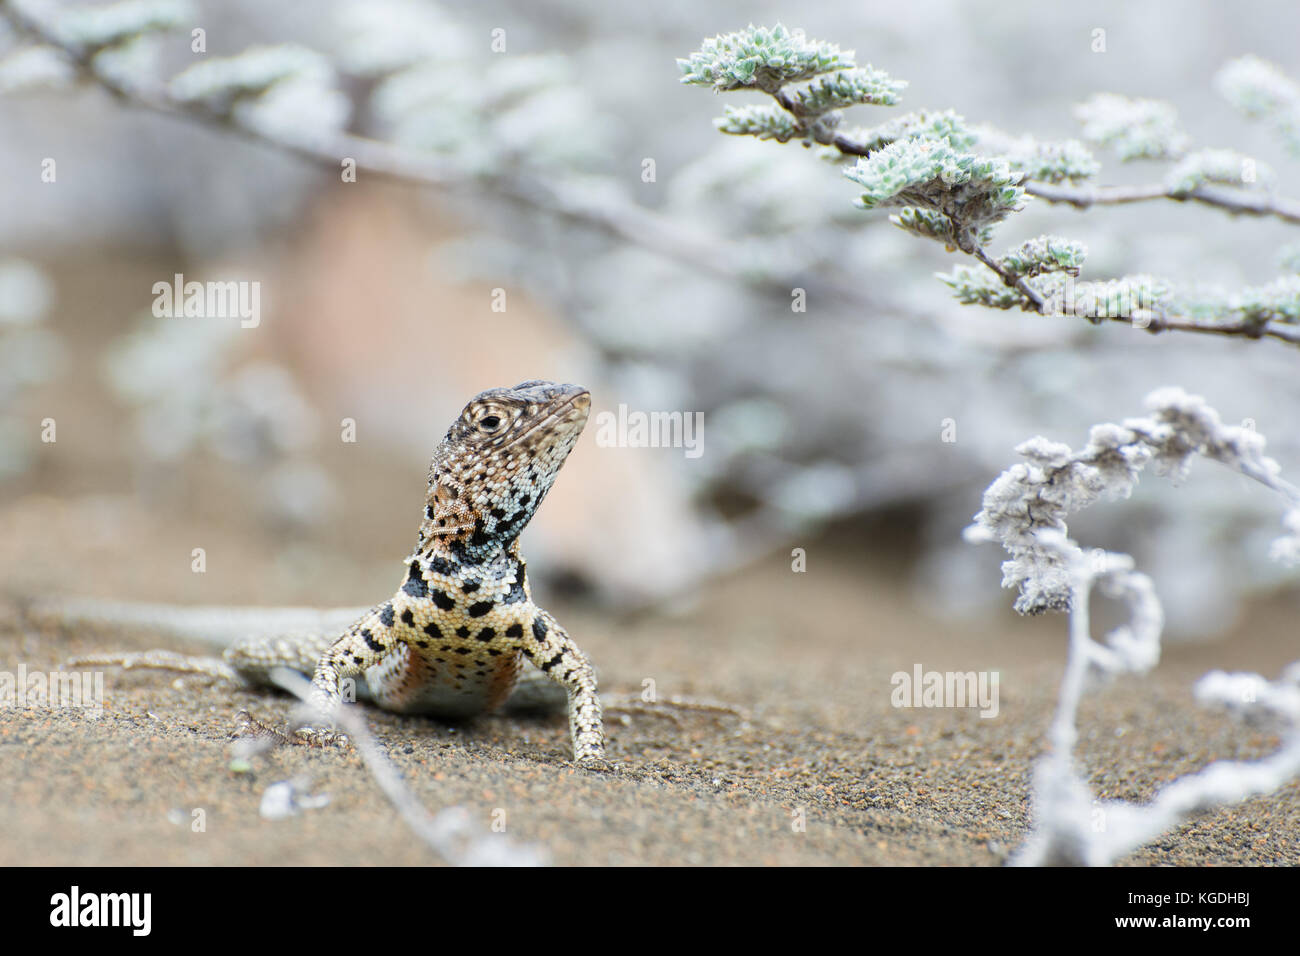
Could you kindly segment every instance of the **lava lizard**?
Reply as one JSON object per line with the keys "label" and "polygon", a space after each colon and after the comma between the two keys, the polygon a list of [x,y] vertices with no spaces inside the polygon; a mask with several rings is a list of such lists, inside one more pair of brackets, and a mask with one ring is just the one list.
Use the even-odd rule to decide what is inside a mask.
{"label": "lava lizard", "polygon": [[[434,453],[417,544],[405,563],[403,579],[392,598],[364,612],[275,609],[185,609],[91,602],[61,602],[50,615],[63,623],[86,620],[156,623],[164,631],[229,631],[238,636],[219,659],[186,657],[167,651],[77,657],[72,663],[174,669],[268,685],[273,669],[286,667],[312,677],[311,708],[328,719],[345,697],[341,682],[358,678],[358,692],[388,711],[462,717],[488,711],[508,702],[525,706],[545,702],[544,687],[565,690],[575,761],[596,765],[605,758],[602,713],[593,666],[552,616],[533,602],[517,540],[543,500],[589,418],[590,393],[581,386],[529,380],[513,387],[486,390],[469,401]],[[309,726],[298,731],[310,738],[326,732]]]}

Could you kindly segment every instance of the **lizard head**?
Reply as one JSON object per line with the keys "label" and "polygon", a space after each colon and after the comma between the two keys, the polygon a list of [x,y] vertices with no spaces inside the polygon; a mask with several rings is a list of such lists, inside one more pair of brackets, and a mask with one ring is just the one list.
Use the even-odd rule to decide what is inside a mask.
{"label": "lizard head", "polygon": [[513,387],[486,390],[472,399],[449,429],[434,456],[429,478],[429,493],[421,535],[422,543],[434,537],[476,553],[510,543],[523,530],[543,499],[586,424],[590,411],[590,393],[582,386],[528,380]]}

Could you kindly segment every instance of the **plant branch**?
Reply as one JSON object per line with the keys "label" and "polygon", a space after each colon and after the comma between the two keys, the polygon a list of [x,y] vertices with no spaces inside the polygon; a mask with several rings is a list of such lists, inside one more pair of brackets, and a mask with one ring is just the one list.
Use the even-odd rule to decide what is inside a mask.
{"label": "plant branch", "polygon": [[[1270,216],[1300,224],[1300,203],[1287,198],[1208,185],[1202,185],[1188,192],[1177,192],[1162,184],[1131,186],[1068,186],[1029,180],[1022,185],[1026,193],[1051,203],[1066,203],[1083,210],[1095,205],[1115,205],[1163,199],[1197,202],[1223,209],[1234,215]],[[1146,317],[1140,326],[1129,316],[1104,316],[1107,320],[1120,322],[1152,332],[1178,331],[1255,339],[1267,337],[1300,346],[1300,328],[1265,321],[1224,324],[1207,323],[1184,317]],[[812,123],[796,99],[783,89],[768,91],[775,101],[792,116],[805,135],[822,145],[832,146],[845,156],[868,157],[875,151],[814,118]],[[967,248],[958,243],[961,251],[977,259],[996,274],[1007,287],[1017,290],[1026,300],[1022,309],[1044,315],[1054,315],[1049,302],[1027,282],[1027,277],[1016,274],[988,255],[981,246]]]}
{"label": "plant branch", "polygon": [[472,176],[429,154],[338,130],[327,135],[282,137],[242,125],[231,114],[177,99],[162,85],[127,84],[97,68],[95,57],[101,49],[70,46],[48,25],[10,0],[0,0],[0,10],[21,33],[66,55],[83,78],[107,91],[126,106],[235,134],[247,140],[286,151],[315,164],[337,171],[344,157],[355,160],[358,171],[399,184],[444,190],[472,191],[490,198],[502,198],[630,243],[705,274],[741,283],[764,293],[788,295],[791,288],[816,286],[830,298],[858,310],[879,311],[886,306],[853,283],[832,275],[760,272],[746,251],[724,239],[693,228],[627,200],[612,188],[596,189],[589,180],[533,176]]}
{"label": "plant branch", "polygon": [[1300,224],[1300,202],[1289,198],[1208,185],[1202,185],[1187,193],[1174,192],[1161,183],[1133,186],[1068,186],[1029,180],[1025,185],[1026,192],[1048,202],[1069,204],[1079,209],[1087,209],[1095,205],[1117,205],[1164,199],[1180,202],[1195,202],[1222,209],[1233,215],[1272,216],[1294,224]]}
{"label": "plant branch", "polygon": [[[1025,192],[1050,203],[1068,204],[1082,210],[1101,205],[1121,205],[1165,199],[1180,202],[1194,202],[1222,209],[1233,215],[1272,216],[1292,224],[1300,224],[1300,201],[1261,192],[1249,192],[1220,186],[1202,185],[1188,192],[1175,192],[1162,183],[1127,186],[1074,186],[1029,180],[1024,183]],[[868,157],[874,150],[844,134],[837,133],[822,144],[832,146],[845,156]],[[778,102],[788,110],[789,97],[777,95]]]}
{"label": "plant branch", "polygon": [[[1300,223],[1300,204],[1291,199],[1207,185],[1182,193],[1164,185],[1132,186],[1066,186],[1030,180],[1022,184],[1026,193],[1050,203],[1066,203],[1079,209],[1169,199],[1179,202],[1194,202],[1224,209],[1234,215],[1273,216],[1284,221]],[[1229,324],[1206,323],[1180,316],[1145,316],[1140,326],[1131,315],[1090,316],[1094,320],[1119,321],[1154,334],[1162,332],[1188,332],[1247,338],[1274,338],[1292,345],[1300,345],[1300,327],[1263,321],[1245,321]],[[799,100],[781,88],[768,91],[777,104],[791,115],[803,134],[824,146],[832,146],[844,156],[867,157],[876,151],[847,135],[833,131],[833,124],[823,124],[818,117],[808,117]],[[957,248],[986,266],[1006,285],[1024,297],[1023,310],[1047,316],[1056,315],[1051,304],[1027,282],[1028,277],[1013,271],[987,254],[982,246],[957,242]]]}
{"label": "plant branch", "polygon": [[1029,285],[1023,276],[1017,276],[989,257],[982,247],[976,247],[971,254],[1000,277],[1004,284],[1021,292],[1033,304],[1033,310],[1041,314],[1047,314],[1047,304],[1041,295]]}
{"label": "plant branch", "polygon": [[[1300,346],[1300,327],[1274,324],[1242,323],[1223,325],[1200,323],[1193,320],[1177,318],[1166,319],[1152,317],[1144,326],[1133,326],[1142,328],[1154,334],[1166,331],[1183,331],[1225,336],[1234,336],[1254,339],[1268,337],[1290,344]],[[1108,319],[1130,325],[1135,325],[1130,318],[1119,316]]]}

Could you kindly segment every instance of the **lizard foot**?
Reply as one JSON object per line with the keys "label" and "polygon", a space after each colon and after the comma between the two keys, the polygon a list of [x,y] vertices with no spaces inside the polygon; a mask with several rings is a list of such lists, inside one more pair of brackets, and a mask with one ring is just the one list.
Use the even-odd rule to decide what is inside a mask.
{"label": "lizard foot", "polygon": [[306,726],[295,729],[294,736],[305,745],[317,747],[345,746],[350,742],[346,734],[327,728],[319,728]]}

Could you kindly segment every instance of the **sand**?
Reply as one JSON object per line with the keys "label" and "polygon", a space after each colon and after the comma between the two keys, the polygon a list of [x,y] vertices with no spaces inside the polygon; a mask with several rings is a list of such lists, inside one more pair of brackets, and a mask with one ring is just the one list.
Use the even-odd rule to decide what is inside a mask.
{"label": "sand", "polygon": [[[422,803],[431,810],[459,805],[486,828],[496,819],[510,839],[542,849],[558,865],[1000,865],[1029,830],[1031,766],[1042,751],[1063,662],[1064,618],[1021,620],[1005,611],[962,622],[931,616],[913,600],[899,572],[828,543],[810,548],[810,572],[796,576],[779,555],[715,585],[708,601],[668,614],[621,615],[573,601],[548,602],[599,667],[604,691],[635,702],[650,679],[662,704],[610,709],[606,723],[613,770],[594,773],[571,764],[563,716],[486,716],[460,725],[366,710],[369,724]],[[241,712],[273,727],[288,720],[290,700],[276,693],[168,673],[107,670],[105,713],[97,718],[78,710],[0,709],[0,864],[419,865],[439,862],[401,822],[352,749],[279,746],[242,767],[232,761],[232,742],[245,727]],[[1255,608],[1229,642],[1171,648],[1150,677],[1121,679],[1089,696],[1081,717],[1081,757],[1093,788],[1104,798],[1147,799],[1162,784],[1215,758],[1263,755],[1278,743],[1275,732],[1196,707],[1189,688],[1200,674],[1217,666],[1272,674],[1295,656],[1291,607],[1281,600]],[[1203,815],[1125,859],[1135,865],[1300,864],[1300,783],[1283,791]],[[890,703],[891,674],[917,664],[939,670],[996,669],[1000,676],[999,714],[986,719],[973,709],[896,708]],[[13,601],[0,607],[0,669],[50,669],[71,653],[151,647],[149,635],[102,634],[83,628],[44,634],[25,626]],[[329,803],[277,821],[258,815],[267,786],[294,777]],[[727,704],[738,714],[681,710],[661,705],[674,694]],[[122,593],[116,596],[159,599],[158,593]]]}

